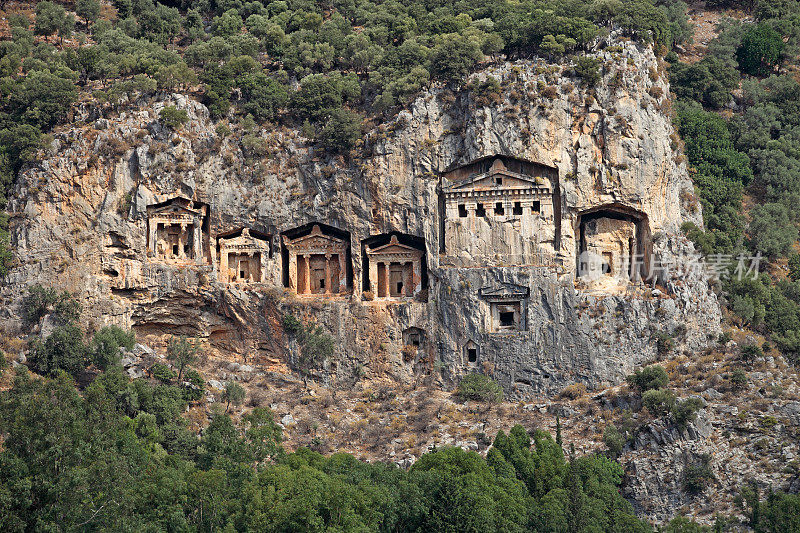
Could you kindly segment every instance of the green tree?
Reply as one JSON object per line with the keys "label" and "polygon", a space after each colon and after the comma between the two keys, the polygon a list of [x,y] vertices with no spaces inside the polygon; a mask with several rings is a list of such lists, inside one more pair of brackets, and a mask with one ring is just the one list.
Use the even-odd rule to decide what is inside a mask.
{"label": "green tree", "polygon": [[741,71],[754,76],[764,76],[770,74],[781,61],[781,57],[785,44],[779,33],[765,23],[759,23],[746,32],[743,37],[740,45],[736,52],[736,57]]}
{"label": "green tree", "polygon": [[608,451],[609,457],[616,459],[621,454],[625,443],[625,438],[613,424],[608,424],[603,432],[603,439]]}
{"label": "green tree", "polygon": [[189,121],[188,111],[182,109],[178,109],[174,106],[165,106],[159,113],[159,117],[164,126],[172,130],[177,130]]}
{"label": "green tree", "polygon": [[503,391],[501,387],[489,377],[478,373],[470,373],[462,379],[456,391],[456,395],[463,400],[470,400],[488,402],[498,402],[503,400]]}
{"label": "green tree", "polygon": [[478,61],[482,60],[482,54],[479,48],[475,43],[456,34],[443,35],[439,44],[434,47],[431,58],[431,66],[432,74],[449,83],[463,83]]}
{"label": "green tree", "polygon": [[32,343],[30,351],[30,366],[40,374],[55,375],[62,370],[73,376],[77,376],[85,369],[89,362],[88,351],[83,339],[83,332],[77,327],[73,325],[56,327],[44,342],[36,340]]}
{"label": "green tree", "polygon": [[100,14],[101,7],[98,0],[76,0],[75,5],[75,9],[77,16],[83,19],[88,28],[92,23],[96,22]]}
{"label": "green tree", "polygon": [[171,337],[168,343],[167,350],[167,359],[178,367],[178,380],[180,381],[187,366],[194,364],[197,360],[197,356],[200,347],[196,342],[188,340],[184,335],[179,337]]}
{"label": "green tree", "polygon": [[245,112],[253,115],[259,121],[274,119],[279,111],[285,107],[289,100],[289,95],[285,86],[276,80],[267,76],[262,71],[245,76],[239,83],[242,93],[243,102],[242,107]]}
{"label": "green tree", "polygon": [[70,36],[74,27],[74,19],[71,15],[67,14],[63,7],[48,0],[42,0],[36,4],[34,32],[38,35],[51,35],[57,32],[62,39]]}
{"label": "green tree", "polygon": [[358,113],[345,109],[341,108],[333,111],[317,135],[317,139],[326,150],[335,153],[346,153],[354,147],[357,141],[361,136],[361,128],[362,118]]}
{"label": "green tree", "polygon": [[215,17],[212,26],[212,30],[215,36],[226,37],[238,34],[241,30],[244,23],[239,13],[235,10],[232,9],[225,12],[220,17]]}
{"label": "green tree", "polygon": [[120,361],[120,347],[129,350],[133,349],[135,342],[135,335],[133,331],[126,331],[116,326],[106,326],[95,333],[89,347],[91,361],[98,367],[105,370],[114,365],[118,365]]}
{"label": "green tree", "polygon": [[226,385],[222,397],[226,404],[226,408],[225,412],[227,412],[231,404],[238,406],[242,404],[246,397],[246,390],[240,385],[233,381],[229,381]]}
{"label": "green tree", "polygon": [[663,388],[667,386],[669,382],[669,377],[665,369],[659,365],[651,365],[635,371],[632,375],[629,375],[626,379],[630,386],[637,388],[641,392],[645,392],[649,390]]}
{"label": "green tree", "polygon": [[748,230],[752,249],[769,257],[776,257],[785,256],[798,239],[798,229],[790,220],[788,209],[783,204],[773,203],[769,203],[754,207],[751,211],[751,220]]}
{"label": "green tree", "polygon": [[674,393],[667,389],[659,388],[661,389],[652,389],[645,391],[642,395],[642,402],[649,412],[655,416],[661,416],[670,412],[676,404],[676,399]]}

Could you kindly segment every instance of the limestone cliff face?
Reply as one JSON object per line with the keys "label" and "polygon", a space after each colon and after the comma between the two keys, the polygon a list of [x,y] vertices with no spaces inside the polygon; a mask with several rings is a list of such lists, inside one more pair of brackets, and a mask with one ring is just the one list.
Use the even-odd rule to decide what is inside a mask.
{"label": "limestone cliff face", "polygon": [[[12,238],[19,260],[3,290],[7,327],[19,324],[18,304],[26,286],[37,283],[66,288],[83,297],[87,325],[114,323],[135,328],[139,335],[187,334],[207,339],[209,349],[268,368],[286,371],[297,363],[298,345],[283,332],[282,319],[287,312],[319,325],[335,339],[335,353],[318,372],[323,379],[347,384],[363,371],[406,381],[422,373],[440,373],[447,382],[476,369],[493,375],[514,395],[556,391],[577,379],[593,386],[617,382],[635,366],[656,358],[655,332],[675,333],[680,348],[698,348],[719,328],[720,310],[706,280],[699,273],[660,272],[658,286],[601,279],[588,282],[578,279],[579,253],[590,250],[582,221],[604,217],[596,227],[622,220],[610,233],[631,238],[607,259],[616,263],[636,250],[648,254],[648,268],[681,260],[694,252],[678,230],[684,220],[701,221],[685,166],[675,151],[666,86],[651,50],[630,44],[603,53],[603,77],[591,96],[567,68],[536,62],[507,63],[476,74],[477,81],[493,75],[501,84],[500,94],[432,88],[389,122],[367,132],[357,159],[333,158],[314,149],[296,130],[267,129],[241,143],[238,136],[221,137],[203,105],[180,94],[129,105],[114,114],[88,104],[78,109],[78,121],[59,132],[38,165],[22,174],[12,203]],[[446,232],[448,213],[443,207],[444,171],[499,154],[548,168],[553,212],[531,224],[533,237],[511,239],[521,222],[493,207],[480,231]],[[347,263],[336,275],[347,291],[340,295],[295,296],[298,263],[289,268],[284,236],[315,223],[334,228],[349,247]],[[425,266],[415,297],[388,301],[376,297],[377,288],[367,282],[364,239],[393,232],[413,238],[424,253]],[[209,207],[202,254],[191,261],[162,261],[153,255],[147,209],[179,195]],[[219,274],[218,236],[242,228],[264,236],[272,251],[261,258],[258,284],[233,284]],[[158,124],[158,112],[168,104],[188,111],[190,123],[175,134]],[[443,252],[447,238],[460,243],[460,261]],[[268,155],[258,154],[251,140],[263,139]],[[509,211],[523,208],[511,201]]]}

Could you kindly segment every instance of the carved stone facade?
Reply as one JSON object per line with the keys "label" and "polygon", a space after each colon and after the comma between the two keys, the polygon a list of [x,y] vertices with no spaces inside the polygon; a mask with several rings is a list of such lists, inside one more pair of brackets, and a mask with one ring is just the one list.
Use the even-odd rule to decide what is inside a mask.
{"label": "carved stone facade", "polygon": [[284,235],[283,244],[288,253],[288,286],[299,295],[308,295],[312,294],[329,295],[349,293],[347,270],[347,263],[349,256],[349,242],[330,234],[325,233],[316,223],[308,234],[294,238]]}
{"label": "carved stone facade", "polygon": [[651,241],[647,216],[629,208],[611,205],[591,209],[579,215],[577,224],[579,232],[578,276],[589,281],[601,280],[606,281],[614,280],[619,283],[646,278],[648,274],[651,249]]}
{"label": "carved stone facade", "polygon": [[368,274],[369,286],[376,299],[383,299],[411,298],[418,295],[422,289],[423,258],[425,251],[399,242],[396,235],[392,235],[389,243],[371,248],[365,245],[365,253],[368,259]]}
{"label": "carved stone facade", "polygon": [[244,228],[237,232],[218,237],[219,255],[219,280],[225,283],[262,283],[266,281],[266,264],[270,257],[270,244],[268,236],[264,235],[257,236],[251,233],[248,228]]}
{"label": "carved stone facade", "polygon": [[445,172],[442,183],[443,208],[440,241],[444,243],[442,262],[456,266],[493,266],[509,264],[523,265],[541,262],[543,254],[553,255],[556,248],[557,225],[552,182],[557,181],[557,169],[509,157],[498,156],[482,159]]}
{"label": "carved stone facade", "polygon": [[208,205],[197,203],[186,197],[179,196],[164,202],[147,206],[148,238],[148,256],[159,261],[172,262],[188,262],[203,263],[207,262],[205,251],[208,237],[206,222],[208,215]]}
{"label": "carved stone facade", "polygon": [[486,287],[479,290],[479,296],[489,304],[489,323],[486,331],[496,333],[522,331],[527,330],[527,304],[529,293],[529,287],[506,283],[493,287]]}

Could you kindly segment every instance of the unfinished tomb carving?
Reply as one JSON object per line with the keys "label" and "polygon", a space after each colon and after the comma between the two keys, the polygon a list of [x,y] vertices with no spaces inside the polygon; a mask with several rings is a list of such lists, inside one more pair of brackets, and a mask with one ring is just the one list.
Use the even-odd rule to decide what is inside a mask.
{"label": "unfinished tomb carving", "polygon": [[295,291],[298,295],[323,294],[335,295],[349,292],[352,276],[349,266],[350,256],[350,247],[349,234],[328,226],[313,224],[292,230],[283,234],[284,284]]}
{"label": "unfinished tomb carving", "polygon": [[535,262],[545,253],[554,254],[557,238],[558,206],[554,204],[554,186],[559,172],[554,168],[506,156],[493,156],[474,161],[464,166],[454,168],[445,172],[441,183],[440,228],[443,259],[460,263],[481,264],[525,264]]}
{"label": "unfinished tomb carving", "polygon": [[148,236],[147,248],[149,256],[159,261],[174,262],[191,262],[202,263],[207,262],[206,251],[208,244],[208,206],[185,197],[179,196],[164,202],[147,206]]}
{"label": "unfinished tomb carving", "polygon": [[372,291],[376,299],[390,299],[411,298],[420,294],[424,287],[427,276],[426,267],[424,258],[425,254],[424,242],[411,236],[391,234],[375,236],[363,241],[363,252],[367,274],[365,290]]}
{"label": "unfinished tomb carving", "polygon": [[579,234],[578,249],[578,276],[587,280],[612,279],[623,281],[646,278],[649,272],[650,234],[647,216],[637,210],[619,205],[604,205],[584,211],[578,215],[577,222]]}
{"label": "unfinished tomb carving", "polygon": [[219,262],[219,280],[225,283],[264,283],[266,275],[266,263],[270,257],[270,239],[268,235],[252,232],[247,227],[243,229],[223,235],[218,236]]}
{"label": "unfinished tomb carving", "polygon": [[495,287],[487,287],[479,290],[480,297],[487,302],[489,308],[488,319],[488,331],[492,333],[522,331],[527,329],[527,304],[530,288],[510,283],[505,283]]}

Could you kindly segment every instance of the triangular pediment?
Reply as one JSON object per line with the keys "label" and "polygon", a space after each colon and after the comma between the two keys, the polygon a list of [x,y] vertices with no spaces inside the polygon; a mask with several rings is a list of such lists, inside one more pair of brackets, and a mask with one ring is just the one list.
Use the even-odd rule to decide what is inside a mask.
{"label": "triangular pediment", "polygon": [[530,291],[529,287],[510,283],[501,283],[493,286],[481,288],[479,291],[480,297],[487,299],[523,299],[528,297]]}
{"label": "triangular pediment", "polygon": [[[451,184],[447,189],[452,191],[482,189],[490,189],[488,188],[501,189],[538,188],[547,187],[545,181],[541,178],[514,173],[504,169],[472,176],[459,182]],[[502,184],[498,185],[496,181],[498,177],[502,178]]]}
{"label": "triangular pediment", "polygon": [[168,205],[151,208],[151,212],[154,214],[177,214],[196,215],[200,214],[200,210],[191,209],[187,206],[182,205],[173,203],[168,204]]}
{"label": "triangular pediment", "polygon": [[309,235],[292,240],[292,244],[298,245],[300,244],[311,247],[322,246],[326,246],[332,244],[340,244],[344,242],[334,237],[326,235]]}
{"label": "triangular pediment", "polygon": [[227,238],[220,238],[221,243],[227,246],[248,246],[254,248],[264,248],[268,247],[268,243],[264,240],[249,236],[237,236],[239,237]]}
{"label": "triangular pediment", "polygon": [[366,253],[373,254],[389,254],[412,253],[422,253],[420,249],[400,243],[394,235],[392,237],[389,243],[372,249],[368,249]]}

